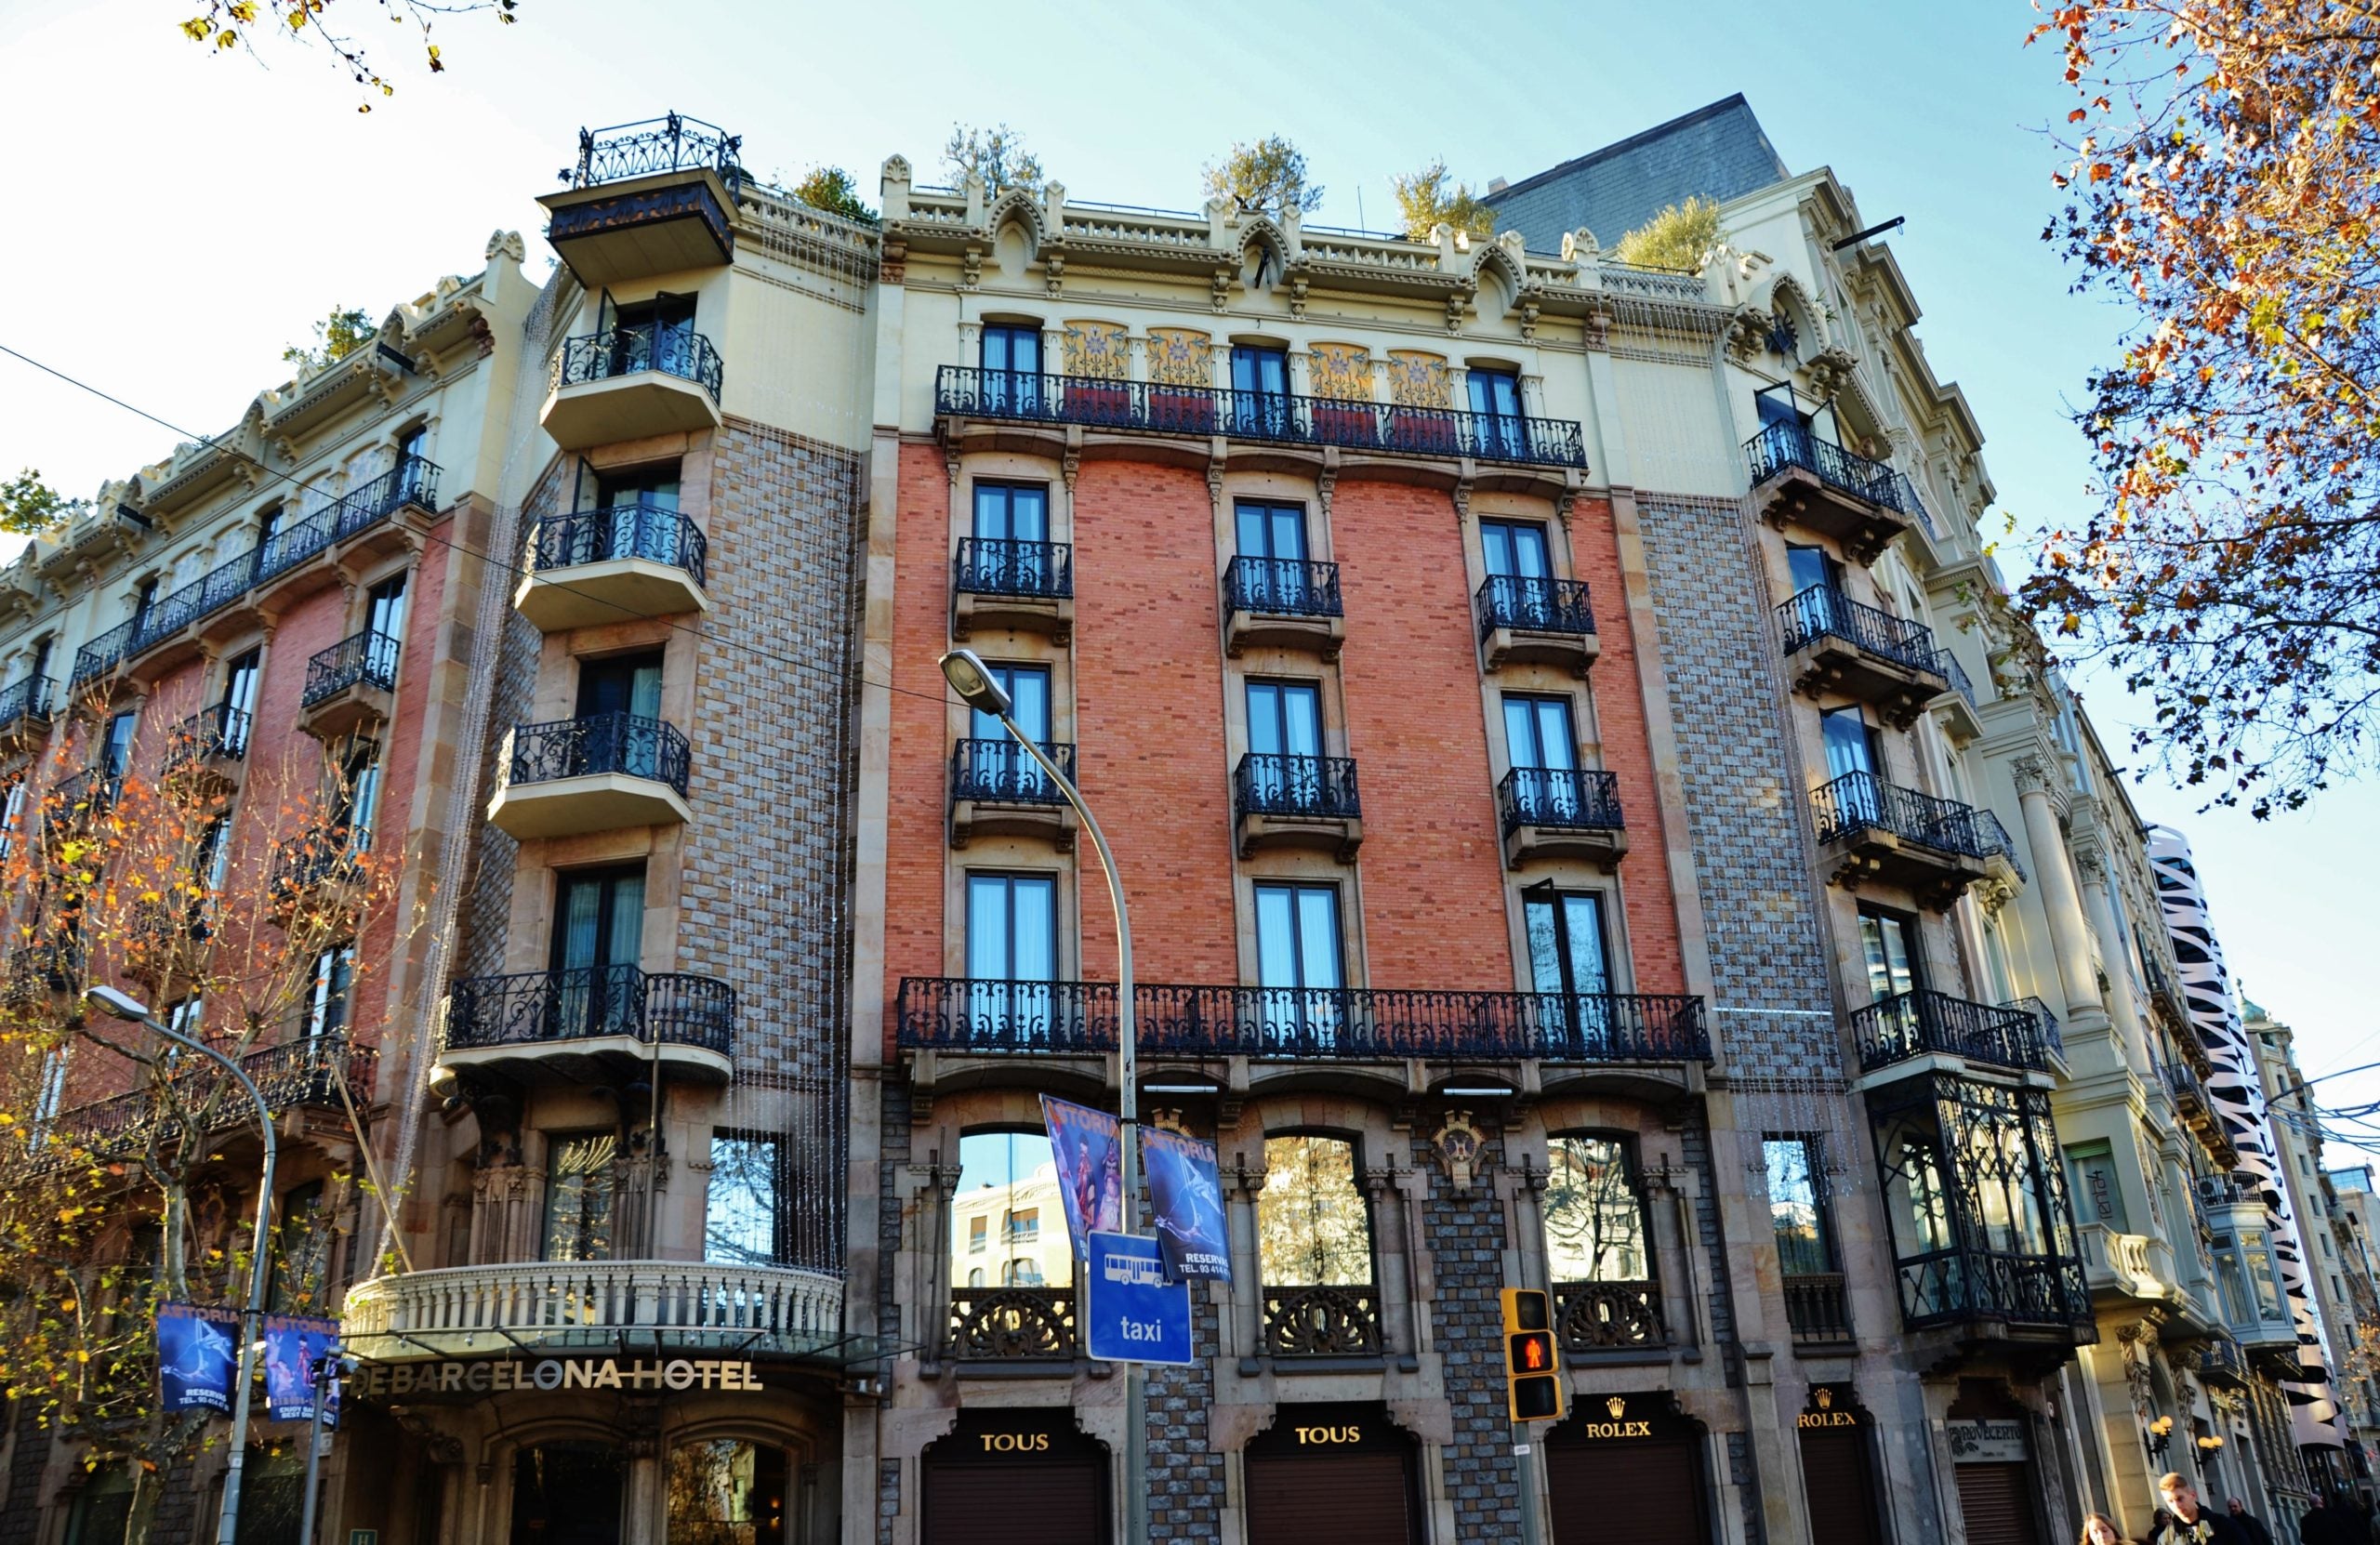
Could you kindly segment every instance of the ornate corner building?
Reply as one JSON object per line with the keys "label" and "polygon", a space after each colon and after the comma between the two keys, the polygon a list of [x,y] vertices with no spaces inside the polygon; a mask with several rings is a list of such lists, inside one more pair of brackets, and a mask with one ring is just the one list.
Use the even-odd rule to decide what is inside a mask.
{"label": "ornate corner building", "polygon": [[[1738,97],[1496,192],[1501,234],[1391,238],[1214,205],[1179,213],[1076,201],[1064,188],[927,187],[892,157],[873,226],[818,213],[746,175],[736,138],[681,116],[590,134],[549,210],[554,277],[529,285],[517,237],[390,323],[370,356],[304,379],[0,574],[0,734],[113,746],[111,720],[52,713],[51,675],[162,705],[178,670],[205,697],[253,631],[283,665],[207,711],[392,748],[382,808],[404,812],[404,916],[342,1030],[377,1053],[362,1142],[403,1182],[392,1221],[360,1208],[338,1300],[357,1373],[324,1498],[325,1526],[398,1541],[1104,1542],[1121,1536],[1127,1410],[1120,1369],[1091,1357],[1041,1096],[1107,1107],[1120,1092],[1116,923],[1073,809],[998,723],[950,700],[936,660],[959,645],[987,661],[1027,733],[1100,810],[1134,910],[1140,1108],[1219,1150],[1233,1279],[1195,1288],[1194,1365],[1150,1377],[1146,1500],[1155,1539],[1797,1542],[2047,1540],[2096,1508],[2145,1529],[2156,1473],[2183,1468],[2268,1516],[2362,1469],[2326,1384],[2372,1288],[2299,1234],[2317,1190],[2330,1251],[2354,1245],[2352,1188],[2295,1174],[2181,868],[2131,810],[2081,711],[2018,619],[1976,528],[1992,496],[1971,413],[1925,362],[1905,280],[1830,171],[1789,174]],[[15,1421],[4,1504],[40,1540],[99,1545],[136,1504],[83,1446]],[[1550,1289],[1571,1414],[1517,1443],[1503,1405],[1499,1288]],[[1721,199],[1722,246],[1695,276],[1624,266],[1599,244],[1691,192]],[[337,466],[308,587],[258,568],[274,476]]]}

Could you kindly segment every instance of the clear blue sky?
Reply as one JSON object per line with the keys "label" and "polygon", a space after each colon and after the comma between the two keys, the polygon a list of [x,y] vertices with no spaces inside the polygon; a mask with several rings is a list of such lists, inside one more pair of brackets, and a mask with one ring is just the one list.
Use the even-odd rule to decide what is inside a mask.
{"label": "clear blue sky", "polygon": [[[795,176],[817,162],[847,166],[872,197],[882,157],[903,152],[930,178],[952,122],[1012,124],[1076,197],[1181,208],[1198,202],[1198,168],[1236,139],[1282,132],[1301,144],[1327,193],[1322,221],[1388,223],[1391,177],[1440,154],[1468,180],[1521,177],[1740,89],[1792,169],[1831,164],[1871,220],[1908,217],[1891,242],[1927,313],[1920,330],[1937,373],[1963,384],[1988,434],[1987,459],[2005,508],[2028,522],[2074,506],[2086,469],[2064,409],[2122,317],[2067,292],[2069,275],[2038,236],[2054,203],[2045,125],[2067,109],[2056,57],[2019,46],[2035,12],[2017,0],[1935,5],[1710,3],[1690,11],[1603,5],[1264,5],[1222,0],[1188,7],[777,6],[707,0],[524,0],[517,26],[465,15],[440,22],[448,73],[430,78],[369,0],[337,0],[401,85],[367,116],[324,58],[285,46],[213,58],[180,38],[167,0],[95,0],[64,8],[0,3],[0,48],[16,67],[0,104],[0,141],[21,147],[26,214],[0,260],[12,297],[0,341],[65,367],[173,421],[209,432],[230,424],[253,390],[280,378],[277,352],[337,301],[382,310],[449,271],[474,270],[491,228],[538,229],[534,197],[574,155],[575,131],[680,109],[744,135],[747,165]],[[2352,963],[2374,944],[2367,891],[2380,858],[2380,790],[2370,785],[2328,795],[2309,812],[2259,825],[2153,780],[2135,792],[2143,813],[2190,831],[2232,965],[2256,998],[2296,1027],[2311,1072],[2380,1057],[2380,1021]],[[165,432],[0,359],[0,473],[33,464],[77,494],[167,449]],[[2095,687],[2094,714],[2119,756],[2135,712],[2118,694]],[[2330,1086],[2380,1097],[2377,1078]]]}

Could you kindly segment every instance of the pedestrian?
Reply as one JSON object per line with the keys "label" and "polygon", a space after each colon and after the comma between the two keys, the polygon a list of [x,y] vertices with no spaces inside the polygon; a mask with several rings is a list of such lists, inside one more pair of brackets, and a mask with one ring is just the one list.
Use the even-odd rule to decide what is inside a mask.
{"label": "pedestrian", "polygon": [[2247,1511],[2241,1499],[2233,1497],[2228,1499],[2227,1510],[2229,1516],[2239,1525],[2248,1541],[2248,1545],[2273,1545],[2270,1532],[2263,1523]]}
{"label": "pedestrian", "polygon": [[2080,1545],[2132,1545],[2108,1515],[2092,1512],[2085,1518]]}
{"label": "pedestrian", "polygon": [[2150,1536],[2150,1545],[2251,1545],[2246,1531],[2230,1518],[2202,1508],[2192,1483],[2177,1472],[2169,1472],[2159,1479],[2159,1493],[2170,1515],[2160,1530]]}

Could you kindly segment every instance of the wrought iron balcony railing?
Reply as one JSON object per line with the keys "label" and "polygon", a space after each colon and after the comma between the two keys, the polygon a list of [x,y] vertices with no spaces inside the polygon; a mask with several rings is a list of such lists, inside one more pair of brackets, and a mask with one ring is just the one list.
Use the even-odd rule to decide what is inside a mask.
{"label": "wrought iron balcony railing", "polygon": [[1060,599],[1073,596],[1071,544],[1014,539],[969,537],[960,539],[954,569],[954,588],[971,594]]}
{"label": "wrought iron balcony railing", "polygon": [[[1140,984],[1135,995],[1136,1039],[1144,1053],[1368,1061],[1491,1059],[1607,1063],[1709,1062],[1712,1052],[1702,998],[1686,995],[1555,994]],[[907,977],[896,997],[897,1041],[905,1049],[969,1052],[1080,1055],[1108,1052],[1117,1046],[1117,990],[1113,984]]]}
{"label": "wrought iron balcony railing", "polygon": [[1923,507],[1909,479],[1891,466],[1858,456],[1832,442],[1818,439],[1806,424],[1780,422],[1770,424],[1745,444],[1753,487],[1791,468],[1797,468],[1817,477],[1822,482],[1875,505],[1895,510],[1913,520],[1923,520]]}
{"label": "wrought iron balcony railing", "polygon": [[0,730],[5,730],[24,722],[46,721],[53,716],[57,684],[52,679],[27,676],[0,688]]}
{"label": "wrought iron balcony railing", "polygon": [[1624,829],[1625,822],[1618,797],[1616,774],[1603,770],[1512,768],[1497,786],[1497,799],[1503,834],[1509,836],[1525,825],[1570,829]]}
{"label": "wrought iron balcony railing", "polygon": [[[951,799],[1012,803],[1059,805],[1067,802],[1060,787],[1023,748],[1011,740],[970,739],[959,742],[953,752]],[[1041,747],[1071,781],[1075,776],[1075,746],[1052,743]]]}
{"label": "wrought iron balcony railing", "polygon": [[728,984],[709,977],[682,973],[648,973],[633,966],[616,965],[458,979],[451,988],[443,1043],[449,1050],[470,1050],[616,1036],[645,1042],[697,1047],[723,1055],[732,1055],[736,1014],[735,992]]}
{"label": "wrought iron balcony railing", "polygon": [[1986,856],[1996,855],[2004,859],[2020,882],[2029,883],[2029,876],[2019,858],[2015,841],[1994,812],[1987,809],[1976,809],[1975,825]]}
{"label": "wrought iron balcony railing", "polygon": [[1950,680],[1942,655],[1928,627],[1850,599],[1833,586],[1817,585],[1802,590],[1778,608],[1785,653],[1789,655],[1824,637],[1834,637],[1866,653],[1911,670]]}
{"label": "wrought iron balcony railing", "polygon": [[279,841],[268,872],[268,900],[276,910],[285,910],[306,895],[324,888],[346,884],[357,877],[369,842],[368,832],[352,832],[345,825],[312,828]]}
{"label": "wrought iron balcony railing", "polygon": [[580,129],[577,163],[561,175],[571,189],[584,189],[610,182],[676,171],[716,170],[733,193],[739,189],[743,173],[738,162],[741,139],[704,122],[672,112],[661,118],[593,130]]}
{"label": "wrought iron balcony railing", "polygon": [[8,1001],[19,1003],[48,994],[74,993],[82,984],[88,957],[85,941],[77,934],[64,933],[10,948],[0,970],[0,991]]}
{"label": "wrought iron balcony railing", "polygon": [[113,806],[122,794],[124,773],[105,767],[91,767],[60,781],[51,787],[45,800],[45,810],[54,819],[72,821],[103,812]]}
{"label": "wrought iron balcony railing", "polygon": [[1079,1344],[1074,1288],[1067,1287],[953,1288],[948,1332],[952,1356],[963,1360],[1065,1360],[1076,1356]]}
{"label": "wrought iron balcony railing", "polygon": [[1849,1318],[1845,1277],[1839,1274],[1787,1274],[1781,1280],[1788,1322],[1793,1340],[1802,1342],[1836,1342],[1852,1340],[1853,1333]]}
{"label": "wrought iron balcony railing", "polygon": [[2030,1014],[2039,1027],[2043,1043],[2062,1058],[2064,1050],[2059,1021],[2044,1001],[2035,996],[2005,1001],[2001,1008]]}
{"label": "wrought iron balcony railing", "polygon": [[2030,1011],[1961,999],[1940,992],[1922,989],[1885,997],[1852,1013],[1853,1025],[1859,1048],[1863,1072],[1928,1053],[1944,1053],[2014,1070],[2049,1071],[2039,1020]]}
{"label": "wrought iron balcony railing", "polygon": [[[47,1128],[55,1142],[102,1156],[124,1154],[170,1133],[177,1124],[196,1119],[204,1131],[253,1124],[254,1105],[213,1061],[187,1056],[178,1066],[166,1089],[141,1089],[63,1111]],[[308,1107],[340,1108],[340,1079],[359,1109],[368,1108],[373,1097],[377,1051],[370,1046],[352,1046],[344,1032],[291,1038],[241,1056],[239,1064],[275,1113]]]}
{"label": "wrought iron balcony railing", "polygon": [[624,712],[613,712],[578,719],[519,726],[514,734],[509,776],[510,785],[519,786],[585,776],[614,774],[661,782],[684,798],[689,787],[690,752],[684,734],[667,722]]}
{"label": "wrought iron balcony railing", "polygon": [[1252,814],[1352,820],[1361,816],[1355,760],[1351,759],[1248,753],[1242,758],[1234,774],[1235,812],[1239,817]]}
{"label": "wrought iron balcony railing", "polygon": [[628,503],[544,516],[536,523],[531,544],[531,568],[539,573],[621,560],[641,560],[682,570],[699,586],[707,584],[707,538],[694,522],[673,507],[641,499]]}
{"label": "wrought iron balcony railing", "polygon": [[1901,839],[1944,852],[1981,859],[1997,851],[1996,839],[1986,829],[1976,808],[1890,784],[1870,772],[1855,772],[1841,775],[1814,792],[1813,802],[1820,842],[1853,837],[1866,830],[1881,830]]}
{"label": "wrought iron balcony railing", "polygon": [[170,732],[162,769],[166,774],[209,759],[239,759],[245,757],[252,724],[252,715],[229,704],[218,704],[178,721]]}
{"label": "wrought iron balcony railing", "polygon": [[1623,1348],[1664,1346],[1668,1341],[1659,1286],[1650,1280],[1612,1280],[1557,1283],[1554,1286],[1555,1324],[1564,1354],[1572,1355]]}
{"label": "wrought iron balcony railing", "polygon": [[1372,1286],[1328,1286],[1279,1287],[1267,1285],[1263,1288],[1265,1354],[1278,1357],[1331,1356],[1377,1356],[1382,1351],[1381,1296]]}
{"label": "wrought iron balcony railing", "polygon": [[656,372],[699,384],[717,401],[721,391],[723,365],[719,352],[707,337],[681,326],[647,324],[615,328],[566,340],[554,363],[551,386],[558,389],[646,372]]}
{"label": "wrought iron balcony railing", "polygon": [[1475,609],[1482,638],[1497,628],[1590,636],[1596,632],[1587,586],[1581,581],[1492,574],[1484,581],[1475,596]]}
{"label": "wrought iron balcony railing", "polygon": [[1309,561],[1236,556],[1226,565],[1223,581],[1227,601],[1233,610],[1276,615],[1335,617],[1343,615],[1338,563]]}
{"label": "wrought iron balcony railing", "polygon": [[365,685],[393,692],[402,646],[398,638],[371,630],[351,636],[310,657],[300,705],[311,708],[348,689]]}
{"label": "wrought iron balcony railing", "polygon": [[1581,427],[1569,421],[1229,390],[946,365],[937,371],[936,416],[1051,422],[1145,433],[1231,438],[1429,456],[1586,468]]}
{"label": "wrought iron balcony railing", "polygon": [[2085,1269],[2079,1258],[1955,1248],[1899,1260],[1897,1268],[1905,1324],[1912,1329],[1964,1320],[1995,1320],[2021,1326],[2070,1328],[2088,1335],[2095,1324]]}
{"label": "wrought iron balcony railing", "polygon": [[144,619],[137,616],[97,636],[79,649],[70,679],[70,691],[73,691],[113,671],[130,653],[131,644]]}

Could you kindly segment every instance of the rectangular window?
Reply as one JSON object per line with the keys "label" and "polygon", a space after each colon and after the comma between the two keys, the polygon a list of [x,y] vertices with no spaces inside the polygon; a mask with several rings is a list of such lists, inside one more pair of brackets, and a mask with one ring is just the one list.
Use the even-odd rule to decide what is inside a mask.
{"label": "rectangular window", "polygon": [[575,1261],[611,1260],[614,1249],[613,1229],[616,1184],[617,1137],[609,1133],[549,1133],[549,1176],[542,1258],[549,1261]]}
{"label": "rectangular window", "polygon": [[1048,876],[971,873],[968,878],[968,975],[978,980],[1044,983],[1055,980],[1055,878]]}
{"label": "rectangular window", "polygon": [[1011,1243],[1021,1245],[1037,1243],[1039,1235],[1039,1214],[1038,1208],[1025,1208],[1012,1212],[1009,1229]]}
{"label": "rectangular window", "polygon": [[636,1018],[645,901],[645,872],[641,864],[558,874],[556,913],[549,945],[549,967],[555,973],[553,1034],[563,1037],[639,1033]]}
{"label": "rectangular window", "polygon": [[1883,763],[1875,730],[1865,721],[1861,708],[1850,706],[1827,710],[1821,714],[1822,737],[1827,757],[1830,780],[1854,773],[1877,774]]}
{"label": "rectangular window", "polygon": [[598,475],[596,482],[595,506],[599,508],[648,508],[675,511],[679,507],[681,469],[680,461],[673,459]]}
{"label": "rectangular window", "polygon": [[1577,739],[1570,698],[1564,696],[1507,693],[1502,700],[1510,763],[1514,768],[1572,771],[1578,769]]}
{"label": "rectangular window", "polygon": [[1519,376],[1511,372],[1474,366],[1467,373],[1469,399],[1484,455],[1515,459],[1524,454],[1524,429]]}
{"label": "rectangular window", "polygon": [[7,785],[5,795],[0,795],[0,863],[5,863],[12,854],[19,834],[27,799],[24,776],[20,774]]}
{"label": "rectangular window", "polygon": [[666,652],[652,650],[580,661],[575,713],[580,720],[612,713],[624,713],[645,719],[658,719]]}
{"label": "rectangular window", "polygon": [[1013,324],[986,324],[983,330],[981,349],[982,381],[987,409],[1025,414],[1038,413],[1041,393],[1041,336],[1038,327]]}
{"label": "rectangular window", "polygon": [[1231,355],[1233,388],[1233,427],[1239,432],[1260,438],[1285,438],[1289,427],[1289,376],[1287,351],[1268,347],[1234,346]]}
{"label": "rectangular window", "polygon": [[2228,1233],[2212,1235],[2211,1249],[2215,1259],[2225,1316],[2235,1327],[2245,1326],[2258,1316],[2250,1295],[2233,1238]]}
{"label": "rectangular window", "polygon": [[1769,1205],[1781,1273],[1787,1275],[1830,1274],[1835,1268],[1831,1241],[1825,1226],[1821,1193],[1822,1169],[1818,1160],[1818,1140],[1805,1137],[1767,1138],[1763,1142]]}
{"label": "rectangular window", "polygon": [[1549,881],[1523,891],[1525,924],[1534,992],[1541,994],[1601,996],[1610,991],[1602,901],[1598,892],[1559,891]]}
{"label": "rectangular window", "polygon": [[1882,998],[1916,990],[1922,984],[1913,919],[1901,915],[1862,908],[1859,914],[1860,935],[1872,998]]}
{"label": "rectangular window", "polygon": [[2119,1233],[2129,1233],[2127,1213],[2109,1144],[2104,1142],[2073,1143],[2066,1149],[2078,1222],[2102,1224]]}
{"label": "rectangular window", "polygon": [[377,743],[359,738],[350,746],[341,766],[339,786],[332,792],[330,828],[343,834],[347,851],[361,853],[370,850],[382,779]]}
{"label": "rectangular window", "polygon": [[1553,578],[1549,546],[1545,528],[1538,523],[1483,519],[1480,522],[1482,551],[1487,573],[1491,576],[1540,580]]}
{"label": "rectangular window", "polygon": [[260,651],[252,649],[231,659],[226,667],[218,727],[224,754],[236,757],[245,754],[246,737],[252,726],[260,677]]}
{"label": "rectangular window", "polygon": [[705,1261],[739,1265],[764,1265],[783,1261],[788,1255],[784,1216],[782,1150],[777,1138],[715,1131],[711,1143],[705,1221]]}
{"label": "rectangular window", "polygon": [[[1047,666],[986,663],[989,675],[1011,698],[1010,717],[1035,744],[1047,746],[1051,740],[1051,671]],[[974,739],[1006,742],[1010,737],[998,719],[979,709],[971,710],[970,736]]]}
{"label": "rectangular window", "polygon": [[350,997],[354,960],[352,941],[333,945],[322,951],[314,961],[307,1002],[305,1034],[311,1037],[342,1032],[349,1023]]}
{"label": "rectangular window", "polygon": [[203,1012],[203,1004],[200,995],[191,994],[177,1000],[165,1008],[163,1022],[168,1028],[183,1036],[194,1037],[200,1029]]}
{"label": "rectangular window", "polygon": [[967,1250],[972,1254],[982,1253],[988,1246],[988,1218],[978,1216],[969,1220],[968,1241]]}
{"label": "rectangular window", "polygon": [[1310,682],[1250,680],[1245,685],[1250,750],[1261,756],[1314,758],[1321,755],[1322,740],[1318,686]]}
{"label": "rectangular window", "polygon": [[1340,1018],[1339,991],[1343,985],[1337,888],[1331,885],[1258,883],[1254,889],[1259,986],[1263,989],[1264,1028],[1268,1036],[1290,1041],[1311,1040],[1327,1044],[1335,1038]]}
{"label": "rectangular window", "polygon": [[1039,543],[1049,540],[1047,488],[1045,484],[979,482],[974,485],[973,535],[979,541],[1008,541]]}
{"label": "rectangular window", "polygon": [[138,710],[116,713],[110,719],[103,742],[100,765],[106,777],[120,777],[129,770],[132,747],[138,725]]}
{"label": "rectangular window", "polygon": [[1305,508],[1302,504],[1269,501],[1236,500],[1235,509],[1238,555],[1246,558],[1299,562],[1309,558]]}
{"label": "rectangular window", "polygon": [[2255,1299],[2260,1316],[2265,1319],[2278,1321],[2285,1318],[2274,1261],[2265,1231],[2249,1229],[2240,1231],[2241,1267]]}
{"label": "rectangular window", "polygon": [[1814,588],[1840,588],[1840,565],[1823,549],[1812,546],[1789,544],[1787,548],[1791,583],[1795,593],[1799,594]]}
{"label": "rectangular window", "polygon": [[615,307],[606,293],[602,310],[609,313],[605,327],[613,336],[609,374],[616,376],[654,369],[686,377],[694,376],[696,365],[694,345],[697,297],[664,292],[650,300]]}
{"label": "rectangular window", "polygon": [[27,676],[37,680],[46,678],[55,650],[55,634],[42,636],[35,643],[31,667]]}

